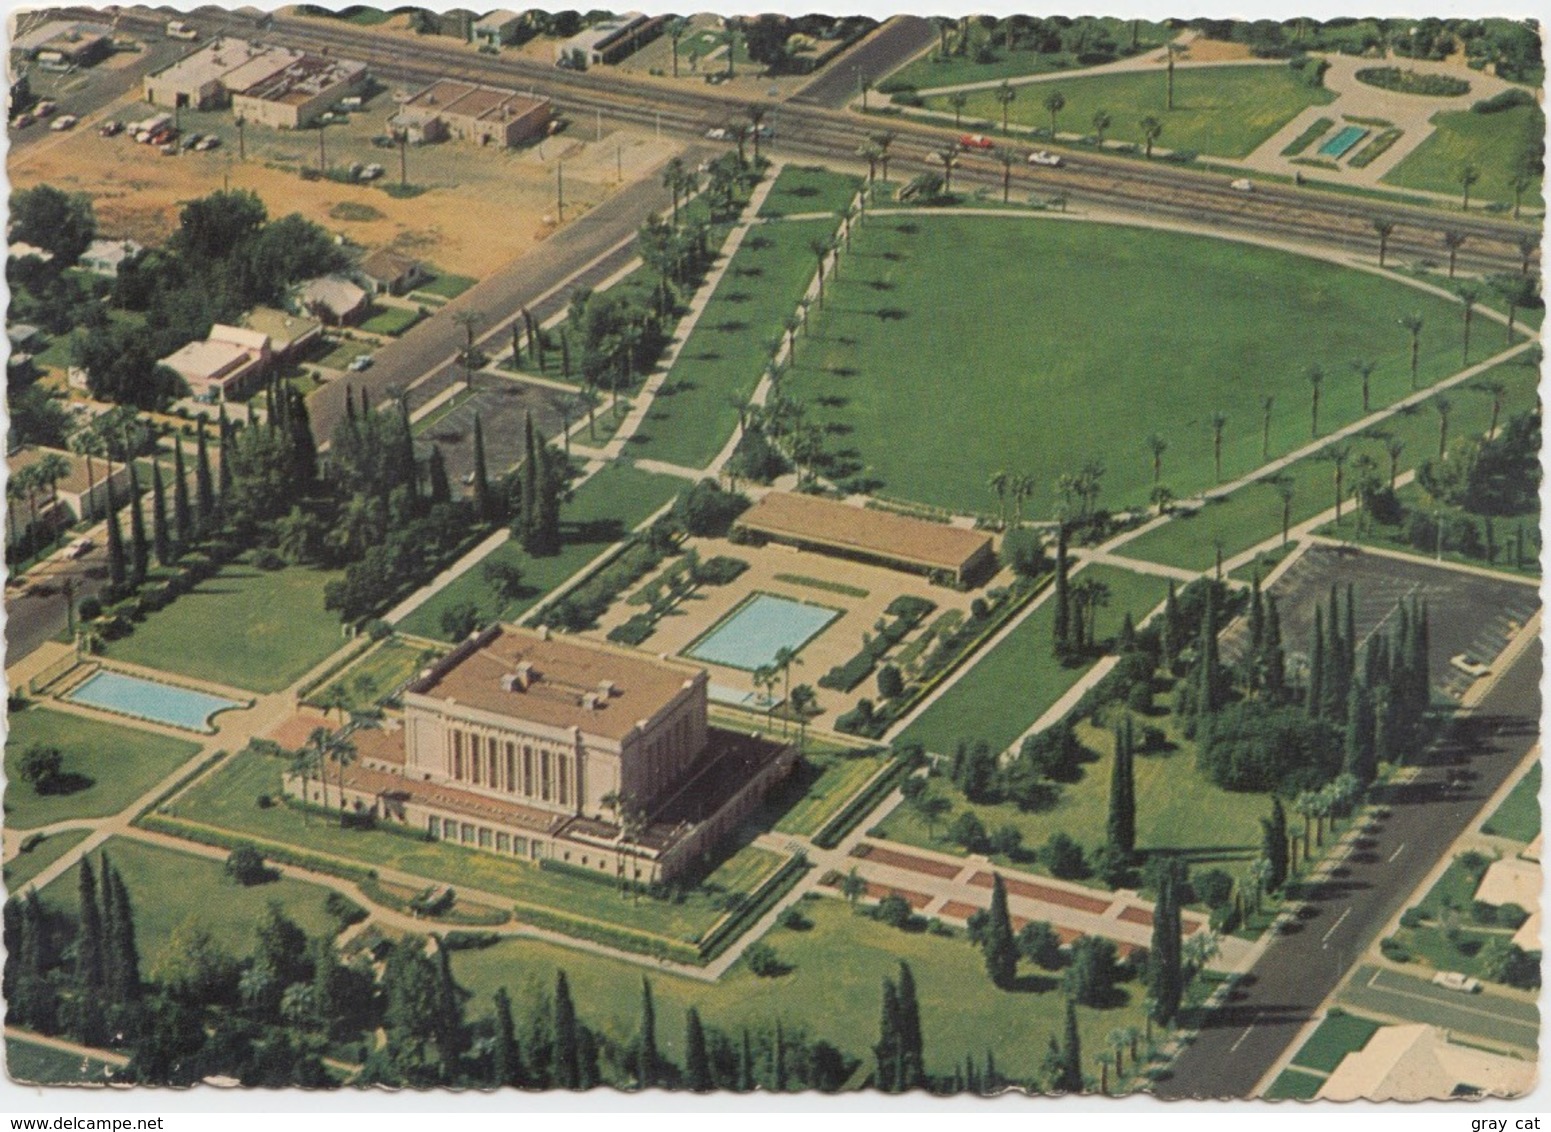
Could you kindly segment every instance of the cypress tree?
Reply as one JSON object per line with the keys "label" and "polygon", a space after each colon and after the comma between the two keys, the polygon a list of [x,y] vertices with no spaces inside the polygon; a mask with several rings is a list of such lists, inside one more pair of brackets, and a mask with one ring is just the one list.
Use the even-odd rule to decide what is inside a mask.
{"label": "cypress tree", "polygon": [[106,533],[111,585],[116,589],[124,586],[128,573],[126,555],[119,523],[117,502],[110,477],[108,481],[107,496]]}
{"label": "cypress tree", "polygon": [[311,487],[318,478],[317,443],[312,431],[310,416],[306,403],[300,392],[292,388],[287,395],[287,428],[292,440],[292,472],[303,487]]}
{"label": "cypress tree", "polygon": [[658,1082],[658,1054],[655,1030],[655,1010],[650,982],[643,975],[642,984],[642,1013],[641,1032],[637,1054],[636,1072],[638,1087],[642,1089],[653,1088]]}
{"label": "cypress tree", "polygon": [[582,1080],[577,1020],[565,972],[557,971],[553,1010],[554,1045],[553,1064],[553,1083],[555,1087],[574,1090],[580,1088]]}
{"label": "cypress tree", "polygon": [[398,416],[399,430],[397,439],[396,462],[396,480],[408,489],[411,503],[418,504],[419,496],[419,480],[415,455],[413,434],[407,410],[402,409]]}
{"label": "cypress tree", "polygon": [[1061,1071],[1056,1084],[1056,1091],[1074,1094],[1081,1093],[1085,1087],[1081,1067],[1081,1048],[1074,1003],[1069,997],[1066,1004],[1064,1036],[1061,1046]]}
{"label": "cypress tree", "polygon": [[1177,859],[1168,859],[1160,875],[1158,892],[1153,914],[1152,940],[1148,966],[1149,988],[1153,1002],[1152,1018],[1161,1024],[1169,1024],[1178,1012],[1183,993],[1181,922],[1179,899],[1179,888],[1183,881],[1182,867]]}
{"label": "cypress tree", "polygon": [[173,495],[173,533],[177,552],[180,556],[190,543],[192,537],[191,514],[186,471],[180,435],[175,440],[175,457]]}
{"label": "cypress tree", "polygon": [[546,441],[541,432],[536,437],[536,463],[534,469],[536,506],[529,541],[531,553],[545,555],[557,554],[561,548],[560,529],[560,504],[561,478],[559,463],[562,458]]}
{"label": "cypress tree", "polygon": [[1160,650],[1162,667],[1167,671],[1172,671],[1177,661],[1181,640],[1182,619],[1177,600],[1175,583],[1171,579],[1168,584],[1168,590],[1160,632]]}
{"label": "cypress tree", "polygon": [[494,998],[496,1029],[491,1082],[496,1088],[521,1086],[521,1066],[510,999],[504,986],[497,990]]}
{"label": "cypress tree", "polygon": [[433,506],[451,502],[451,491],[445,461],[438,446],[433,445],[428,461],[428,482],[431,502]]}
{"label": "cypress tree", "polygon": [[213,533],[215,528],[216,502],[206,435],[203,420],[198,424],[196,463],[196,495],[195,526],[200,535],[206,537]]}
{"label": "cypress tree", "polygon": [[84,1044],[95,1044],[101,1040],[103,1027],[101,1010],[105,996],[105,971],[103,926],[95,872],[88,857],[82,857],[80,864],[78,888],[80,927],[77,939],[74,978],[78,1007],[77,1036]]}
{"label": "cypress tree", "polygon": [[346,420],[348,424],[352,427],[356,424],[356,413],[353,390],[348,383],[345,388],[345,398]]}
{"label": "cypress tree", "polygon": [[531,412],[526,412],[524,423],[524,459],[520,474],[520,501],[519,530],[525,545],[532,537],[537,521],[538,489],[538,458]]}
{"label": "cypress tree", "polygon": [[1259,574],[1257,570],[1253,576],[1248,622],[1249,626],[1249,641],[1246,657],[1245,686],[1247,691],[1252,694],[1260,688],[1264,664],[1265,612]]}
{"label": "cypress tree", "polygon": [[1316,604],[1313,636],[1309,654],[1310,658],[1309,684],[1306,704],[1307,714],[1312,720],[1321,718],[1324,706],[1324,673],[1325,653],[1323,611]]}
{"label": "cypress tree", "polygon": [[571,376],[571,353],[568,332],[562,327],[560,331],[561,360],[562,368],[562,377],[568,381]]}
{"label": "cypress tree", "polygon": [[1341,630],[1342,617],[1338,589],[1332,584],[1326,623],[1326,650],[1324,664],[1324,684],[1321,717],[1341,724],[1346,719],[1346,706],[1352,674],[1348,666],[1349,651]]}
{"label": "cypress tree", "polygon": [[745,1026],[742,1031],[741,1053],[739,1058],[737,1091],[744,1093],[752,1092],[755,1087],[754,1081],[752,1048],[749,1030]]}
{"label": "cypress tree", "polygon": [[1279,702],[1286,696],[1286,677],[1285,656],[1282,643],[1280,618],[1274,594],[1267,597],[1267,610],[1263,664],[1262,669],[1265,687],[1268,695]]}
{"label": "cypress tree", "polygon": [[133,912],[127,890],[117,869],[112,867],[104,854],[102,861],[102,898],[104,909],[104,936],[105,978],[108,984],[110,1000],[115,1004],[124,1004],[138,1000],[141,994],[140,958],[137,943]]}
{"label": "cypress tree", "polygon": [[773,1054],[772,1078],[775,1091],[784,1093],[788,1088],[788,1079],[784,1038],[784,1032],[782,1024],[778,1018],[776,1026],[776,1033]]}
{"label": "cypress tree", "polygon": [[1430,635],[1428,604],[1424,601],[1419,604],[1415,624],[1411,675],[1414,682],[1414,700],[1419,714],[1428,710],[1431,695],[1429,655]]}
{"label": "cypress tree", "polygon": [[1213,715],[1222,708],[1222,683],[1217,634],[1217,623],[1214,585],[1208,584],[1206,588],[1201,632],[1199,685],[1197,704],[1198,714],[1204,716]]}
{"label": "cypress tree", "polygon": [[228,498],[231,486],[231,473],[230,462],[224,457],[228,451],[232,433],[232,429],[225,410],[225,403],[222,402],[219,409],[218,428],[217,434],[220,440],[222,457],[219,462],[217,505],[218,510],[222,501]]}
{"label": "cypress tree", "polygon": [[437,977],[434,1027],[445,1080],[452,1081],[459,1077],[459,1059],[468,1046],[468,1035],[463,1016],[460,991],[453,978],[450,966],[450,950],[441,944],[437,950]]}
{"label": "cypress tree", "polygon": [[902,961],[897,992],[900,1063],[899,1088],[906,1091],[925,1086],[924,1047],[916,987],[912,971],[908,964]]}
{"label": "cypress tree", "polygon": [[1055,656],[1063,660],[1071,650],[1071,613],[1067,574],[1068,570],[1068,559],[1066,526],[1063,520],[1058,523],[1057,548],[1055,576],[1053,643]]}
{"label": "cypress tree", "polygon": [[885,976],[882,982],[882,1001],[878,1041],[874,1048],[876,1068],[876,1084],[880,1091],[891,1093],[900,1092],[903,1087],[900,1081],[903,1059],[901,1050],[898,994],[894,982]]}
{"label": "cypress tree", "polygon": [[1128,861],[1133,857],[1135,846],[1135,808],[1133,766],[1134,744],[1134,732],[1132,720],[1128,713],[1122,725],[1117,723],[1115,731],[1115,755],[1111,778],[1107,832],[1108,845]]}
{"label": "cypress tree", "polygon": [[1349,582],[1346,589],[1345,614],[1345,629],[1343,641],[1346,649],[1345,668],[1349,680],[1355,678],[1357,641],[1355,617],[1355,586]]}
{"label": "cypress tree", "polygon": [[1018,955],[1016,942],[1009,914],[1005,884],[999,874],[993,873],[993,884],[989,914],[983,948],[987,971],[995,985],[1004,989],[1010,987],[1015,977]]}
{"label": "cypress tree", "polygon": [[1344,753],[1343,772],[1353,775],[1363,786],[1370,785],[1376,775],[1375,724],[1373,699],[1366,688],[1354,683],[1350,694],[1344,740]]}
{"label": "cypress tree", "polygon": [[1124,614],[1119,632],[1116,641],[1116,650],[1118,654],[1123,655],[1134,650],[1136,646],[1136,631],[1131,612],[1127,610]]}
{"label": "cypress tree", "polygon": [[1287,879],[1289,870],[1287,824],[1285,810],[1279,797],[1273,796],[1270,819],[1262,819],[1263,835],[1263,853],[1270,866],[1270,872],[1266,884],[1266,890],[1273,893],[1279,891]]}
{"label": "cypress tree", "polygon": [[685,1084],[692,1091],[699,1093],[710,1092],[714,1087],[705,1033],[696,1007],[690,1007],[687,1012],[686,1023],[686,1051]]}
{"label": "cypress tree", "polygon": [[171,541],[167,524],[165,491],[159,463],[153,462],[152,504],[153,542],[157,563],[164,567],[172,565],[173,560]]}
{"label": "cypress tree", "polygon": [[145,580],[149,568],[150,549],[147,537],[137,474],[133,462],[128,465],[130,473],[130,498],[129,502],[131,539],[130,572],[129,579],[131,586],[138,588]]}
{"label": "cypress tree", "polygon": [[474,419],[473,434],[473,506],[476,518],[481,522],[489,520],[491,513],[488,479],[482,425],[480,417],[476,412]]}

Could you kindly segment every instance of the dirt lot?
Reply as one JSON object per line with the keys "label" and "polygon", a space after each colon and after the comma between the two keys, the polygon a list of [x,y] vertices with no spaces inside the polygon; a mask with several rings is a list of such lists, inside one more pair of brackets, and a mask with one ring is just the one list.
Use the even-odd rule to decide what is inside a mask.
{"label": "dirt lot", "polygon": [[238,158],[239,134],[229,111],[183,112],[183,131],[219,136],[219,148],[169,157],[125,137],[100,139],[95,126],[109,117],[130,122],[150,115],[154,109],[129,97],[111,105],[70,132],[45,139],[10,158],[9,175],[18,189],[42,183],[92,195],[102,231],[155,244],[172,231],[181,202],[227,186],[257,191],[273,217],[297,212],[365,248],[390,246],[454,272],[480,278],[525,252],[551,231],[557,163],[564,164],[565,220],[571,223],[618,187],[618,179],[649,175],[676,151],[671,143],[623,131],[576,130],[532,148],[497,152],[455,142],[408,149],[408,183],[426,190],[415,196],[396,199],[383,189],[399,182],[399,152],[372,145],[393,108],[390,93],[383,91],[347,123],[329,126],[322,141],[330,170],[374,162],[385,166],[386,175],[372,186],[300,178],[299,169],[319,167],[319,133],[280,131],[249,125],[244,132],[245,161]]}

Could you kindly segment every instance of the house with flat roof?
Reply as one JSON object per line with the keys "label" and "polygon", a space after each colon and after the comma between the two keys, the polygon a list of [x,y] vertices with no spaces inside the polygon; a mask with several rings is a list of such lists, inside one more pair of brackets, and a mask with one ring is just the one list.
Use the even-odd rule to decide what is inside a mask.
{"label": "house with flat roof", "polygon": [[[7,519],[7,537],[11,542],[32,523],[35,513],[39,524],[56,523],[64,527],[77,519],[96,519],[106,513],[110,479],[109,465],[106,460],[60,449],[40,446],[24,446],[7,456],[9,474],[13,479],[18,473],[50,456],[60,457],[68,466],[67,473],[51,487],[40,488],[30,500],[26,497],[10,501]],[[118,502],[128,501],[130,483],[127,465],[114,461],[111,473],[111,488]]]}
{"label": "house with flat roof", "polygon": [[299,309],[318,318],[326,325],[351,325],[363,319],[370,306],[370,297],[362,287],[343,275],[333,274],[304,281],[296,289],[296,301]]}
{"label": "house with flat roof", "polygon": [[424,143],[451,138],[486,145],[515,146],[546,135],[552,111],[551,99],[513,90],[443,78],[420,90],[403,103],[389,122],[390,131],[404,133],[411,142]]}
{"label": "house with flat roof", "polygon": [[77,266],[92,273],[110,278],[116,278],[120,267],[125,260],[140,253],[143,249],[136,241],[129,239],[99,239],[92,240],[77,262]]}
{"label": "house with flat roof", "polygon": [[420,261],[388,249],[380,249],[367,255],[358,266],[358,273],[374,294],[384,294],[401,295],[414,289],[432,277]]}
{"label": "house with flat roof", "polygon": [[508,10],[497,10],[489,13],[475,21],[472,28],[472,36],[476,41],[493,46],[501,46],[515,43],[519,40],[522,26],[522,17],[520,13]]}
{"label": "house with flat roof", "polygon": [[[421,673],[403,692],[404,721],[401,734],[373,736],[370,759],[343,770],[345,803],[443,839],[529,860],[551,859],[655,882],[679,874],[728,835],[795,764],[795,749],[767,738],[722,730],[708,724],[706,671],[696,665],[583,639],[495,624],[469,639]],[[621,814],[639,816],[627,840]],[[288,792],[303,790],[300,780],[287,779]]]}
{"label": "house with flat roof", "polygon": [[235,113],[248,120],[278,128],[300,128],[311,124],[328,106],[363,89],[369,77],[364,63],[231,38],[219,38],[170,65],[143,78],[143,98],[154,105],[205,110],[231,105]]}
{"label": "house with flat roof", "polygon": [[1379,1027],[1360,1050],[1347,1053],[1317,1092],[1318,1100],[1416,1101],[1476,1096],[1516,1097],[1524,1094],[1534,1087],[1536,1063],[1450,1042],[1444,1031],[1433,1025],[1414,1024]]}
{"label": "house with flat roof", "polygon": [[207,401],[221,401],[243,398],[256,390],[271,359],[269,340],[263,333],[251,329],[215,324],[204,341],[191,342],[158,362],[174,370],[187,384],[193,397]]}
{"label": "house with flat roof", "polygon": [[598,22],[555,45],[556,66],[585,70],[589,66],[614,64],[633,53],[662,34],[667,17],[649,17],[637,11]]}
{"label": "house with flat roof", "polygon": [[108,56],[113,50],[112,29],[104,24],[54,19],[15,37],[11,49],[13,58],[35,60],[45,69],[60,69],[72,66],[88,66]]}
{"label": "house with flat roof", "polygon": [[735,521],[734,529],[753,541],[774,541],[802,549],[846,557],[921,574],[956,585],[972,585],[995,571],[992,536],[984,532],[809,495],[775,491],[768,493]]}
{"label": "house with flat roof", "polygon": [[231,99],[233,112],[246,120],[279,129],[299,129],[311,126],[328,110],[344,98],[359,95],[366,87],[369,78],[366,64],[356,61],[296,52],[283,67],[234,92]]}
{"label": "house with flat roof", "polygon": [[305,314],[296,314],[273,308],[261,306],[252,309],[243,319],[243,327],[261,334],[267,337],[272,357],[288,361],[322,338],[322,322],[318,318]]}

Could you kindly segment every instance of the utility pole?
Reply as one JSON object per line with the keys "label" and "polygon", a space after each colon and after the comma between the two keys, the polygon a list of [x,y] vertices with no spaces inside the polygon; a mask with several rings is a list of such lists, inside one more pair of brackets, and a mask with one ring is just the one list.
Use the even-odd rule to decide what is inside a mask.
{"label": "utility pole", "polygon": [[557,215],[559,224],[564,222],[563,170],[563,162],[557,162]]}
{"label": "utility pole", "polygon": [[596,116],[595,121],[595,141],[601,141],[602,132],[601,119],[601,108],[595,111]]}
{"label": "utility pole", "polygon": [[239,140],[239,160],[245,160],[245,119],[243,115],[238,115],[235,120],[238,132]]}
{"label": "utility pole", "polygon": [[320,120],[318,127],[319,146],[320,174],[326,175],[326,161],[325,140],[326,124]]}
{"label": "utility pole", "polygon": [[622,183],[623,179],[622,170],[622,145],[617,142],[616,149],[616,176],[618,181]]}
{"label": "utility pole", "polygon": [[407,187],[407,131],[400,131],[397,136],[400,156],[401,189]]}

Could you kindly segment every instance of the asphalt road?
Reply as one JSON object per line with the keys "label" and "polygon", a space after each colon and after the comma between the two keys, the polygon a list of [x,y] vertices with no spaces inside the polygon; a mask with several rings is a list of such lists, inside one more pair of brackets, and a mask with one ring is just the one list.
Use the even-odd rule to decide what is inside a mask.
{"label": "asphalt road", "polygon": [[1435,986],[1429,980],[1392,969],[1370,966],[1359,969],[1340,997],[1341,1003],[1380,1016],[1396,1017],[1438,1025],[1456,1037],[1475,1037],[1492,1043],[1505,1042],[1534,1051],[1539,1045],[1540,1013],[1537,1004],[1484,990],[1472,995]]}
{"label": "asphalt road", "polygon": [[56,558],[28,572],[25,587],[8,588],[6,595],[6,620],[5,631],[7,664],[13,664],[59,634],[66,628],[68,616],[64,591],[65,578],[69,578],[74,588],[74,598],[77,603],[84,597],[97,594],[107,583],[106,551],[102,548],[101,527],[91,533],[98,546],[79,560]]}
{"label": "asphalt road", "polygon": [[34,91],[56,102],[59,108],[54,115],[21,129],[10,128],[11,147],[19,153],[51,137],[57,136],[48,127],[66,113],[82,118],[110,104],[132,89],[140,87],[144,74],[169,65],[188,49],[186,44],[167,40],[149,40],[143,42],[140,56],[122,68],[100,65],[65,75],[51,75],[41,72],[33,72],[39,81],[34,84]]}
{"label": "asphalt road", "polygon": [[[1539,739],[1542,644],[1537,640],[1521,654],[1469,718],[1461,721],[1432,751],[1434,765],[1423,769],[1415,782],[1391,789],[1383,801],[1390,806],[1390,818],[1376,823],[1338,874],[1313,892],[1306,915],[1293,933],[1276,938],[1227,1004],[1211,1016],[1197,1038],[1182,1052],[1153,1092],[1164,1099],[1206,1099],[1242,1097],[1266,1074],[1350,968]],[[1448,789],[1448,778],[1461,772],[1468,778],[1463,789]]]}
{"label": "asphalt road", "polygon": [[936,40],[936,34],[929,20],[915,16],[898,16],[890,20],[826,68],[824,72],[794,95],[793,101],[837,109],[843,108],[858,95],[862,80],[872,85],[905,63]]}

